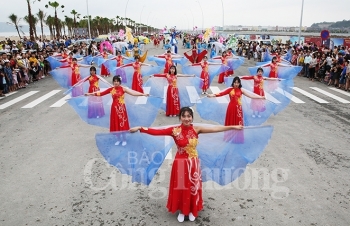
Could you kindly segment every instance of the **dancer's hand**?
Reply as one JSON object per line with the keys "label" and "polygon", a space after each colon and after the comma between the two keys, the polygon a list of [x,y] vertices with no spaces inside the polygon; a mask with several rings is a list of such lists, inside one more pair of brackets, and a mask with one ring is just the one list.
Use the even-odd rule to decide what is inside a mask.
{"label": "dancer's hand", "polygon": [[207,97],[215,97],[215,94],[208,94]]}
{"label": "dancer's hand", "polygon": [[140,130],[142,128],[140,127],[132,127],[134,128],[130,128],[129,131],[130,133],[134,133]]}

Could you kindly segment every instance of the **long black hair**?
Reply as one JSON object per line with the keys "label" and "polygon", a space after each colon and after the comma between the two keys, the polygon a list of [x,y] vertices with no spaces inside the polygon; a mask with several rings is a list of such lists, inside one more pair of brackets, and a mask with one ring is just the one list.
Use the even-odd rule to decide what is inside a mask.
{"label": "long black hair", "polygon": [[187,111],[192,117],[193,120],[194,115],[193,117],[193,112],[192,108],[188,107],[182,107],[180,110],[179,116],[179,120],[181,120],[181,116],[184,116]]}
{"label": "long black hair", "polygon": [[170,65],[169,72],[170,75],[170,69],[173,68],[175,69],[174,75],[177,75],[177,69],[175,65],[172,65],[171,67]]}
{"label": "long black hair", "polygon": [[235,87],[234,86],[235,81],[238,81],[240,85],[239,86],[240,89],[242,86],[240,78],[237,76],[233,79],[231,86],[231,87]]}
{"label": "long black hair", "polygon": [[114,76],[112,80],[113,82],[118,81],[121,85],[121,76],[119,75],[115,75],[117,76]]}

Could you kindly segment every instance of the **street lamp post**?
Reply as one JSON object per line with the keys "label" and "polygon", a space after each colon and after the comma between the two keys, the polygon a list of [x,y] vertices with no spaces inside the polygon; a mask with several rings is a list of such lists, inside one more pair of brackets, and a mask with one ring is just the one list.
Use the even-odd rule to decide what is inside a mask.
{"label": "street lamp post", "polygon": [[221,0],[222,6],[222,29],[224,32],[224,9],[223,0]]}
{"label": "street lamp post", "polygon": [[202,17],[202,31],[204,28],[204,16],[203,11],[201,5],[199,1],[197,1],[201,9]]}
{"label": "street lamp post", "polygon": [[124,24],[126,27],[126,13],[129,0],[127,0],[126,6],[125,7],[125,11]]}
{"label": "street lamp post", "polygon": [[304,0],[302,0],[301,14],[300,23],[299,29],[298,40],[298,44],[300,44],[301,36],[302,21],[303,15],[303,10]]}
{"label": "street lamp post", "polygon": [[89,37],[89,39],[91,39],[91,35],[90,24],[90,18],[88,4],[88,0],[86,0],[87,12],[88,27]]}
{"label": "street lamp post", "polygon": [[193,23],[192,28],[194,28],[194,17],[192,12],[190,8],[189,9],[192,15],[192,19]]}
{"label": "street lamp post", "polygon": [[147,21],[147,26],[146,24],[147,28],[147,34],[149,30],[148,31],[149,26],[148,22],[149,20],[150,14],[151,16],[152,11],[151,11],[148,16]]}
{"label": "street lamp post", "polygon": [[141,26],[142,22],[141,24],[141,18],[143,11],[144,7],[146,6],[144,5],[141,11],[140,18],[139,29],[139,33],[141,30]]}

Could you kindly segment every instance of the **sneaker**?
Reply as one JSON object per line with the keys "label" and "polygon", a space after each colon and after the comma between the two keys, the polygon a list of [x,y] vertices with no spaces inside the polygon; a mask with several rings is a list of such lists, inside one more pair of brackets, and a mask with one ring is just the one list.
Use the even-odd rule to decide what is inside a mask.
{"label": "sneaker", "polygon": [[124,141],[122,142],[122,146],[124,146],[128,143],[125,141]]}
{"label": "sneaker", "polygon": [[190,212],[189,215],[189,220],[193,222],[195,219],[194,215]]}
{"label": "sneaker", "polygon": [[261,118],[261,115],[258,115],[258,118]]}
{"label": "sneaker", "polygon": [[256,117],[253,113],[252,117],[255,118]]}
{"label": "sneaker", "polygon": [[177,216],[177,220],[181,223],[184,222],[184,214],[179,213],[178,218]]}
{"label": "sneaker", "polygon": [[117,141],[115,144],[115,145],[119,145],[121,141]]}
{"label": "sneaker", "polygon": [[45,78],[45,76],[40,77],[43,78]]}
{"label": "sneaker", "polygon": [[203,95],[206,93],[204,92],[200,93]]}

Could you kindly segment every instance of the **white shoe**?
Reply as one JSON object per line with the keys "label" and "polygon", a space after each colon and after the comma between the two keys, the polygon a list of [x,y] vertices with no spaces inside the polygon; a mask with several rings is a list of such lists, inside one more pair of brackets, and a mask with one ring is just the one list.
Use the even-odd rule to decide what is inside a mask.
{"label": "white shoe", "polygon": [[124,146],[128,143],[125,141],[124,141],[122,142],[122,146]]}
{"label": "white shoe", "polygon": [[179,213],[178,218],[177,216],[177,220],[181,223],[184,222],[184,214]]}
{"label": "white shoe", "polygon": [[256,117],[253,113],[252,117],[255,118]]}
{"label": "white shoe", "polygon": [[45,76],[40,77],[43,78],[45,78]]}
{"label": "white shoe", "polygon": [[204,93],[206,92],[202,92],[202,95],[206,94]]}
{"label": "white shoe", "polygon": [[193,222],[195,219],[194,215],[190,212],[189,215],[189,220]]}
{"label": "white shoe", "polygon": [[261,115],[258,115],[258,118],[261,118]]}
{"label": "white shoe", "polygon": [[96,116],[96,118],[99,118],[99,116]]}
{"label": "white shoe", "polygon": [[116,143],[115,141],[115,145],[119,145],[121,141],[117,141]]}

